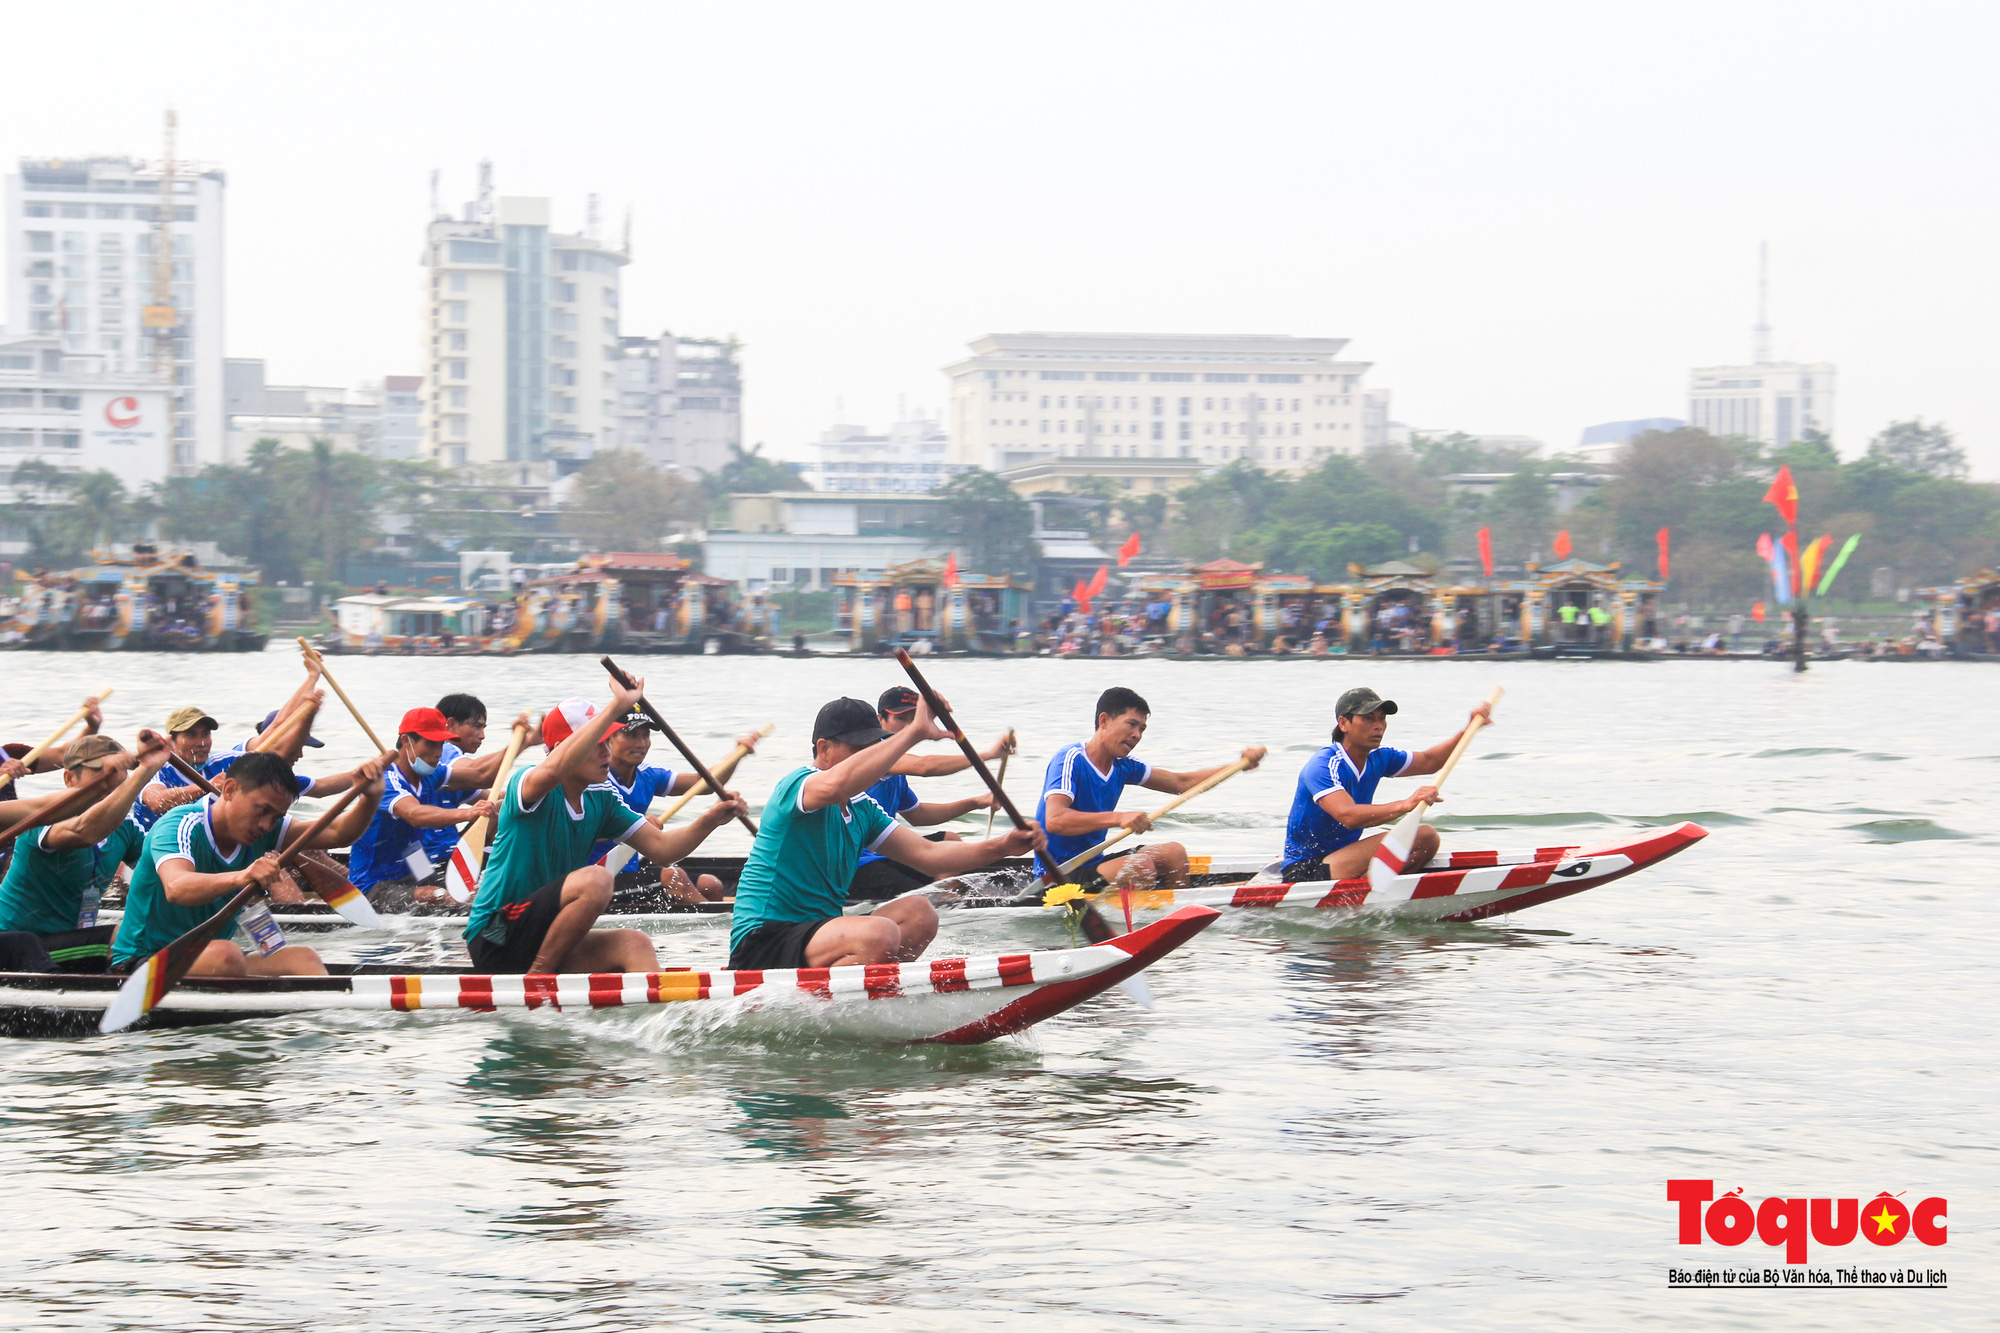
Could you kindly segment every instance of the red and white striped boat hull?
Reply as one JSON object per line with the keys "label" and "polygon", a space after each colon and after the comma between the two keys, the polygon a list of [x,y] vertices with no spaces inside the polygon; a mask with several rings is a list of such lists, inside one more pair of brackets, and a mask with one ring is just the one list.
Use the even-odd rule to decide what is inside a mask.
{"label": "red and white striped boat hull", "polygon": [[[767,1027],[878,1041],[974,1044],[1015,1033],[1087,1000],[1162,958],[1218,919],[1215,909],[1190,904],[1131,933],[1092,946],[890,964],[790,970],[507,976],[446,972],[210,981],[187,980],[163,999],[140,1026],[181,1026],[294,1013],[351,1011],[486,1013],[529,1009],[562,1013],[622,1009],[705,1014],[732,1027]],[[0,1036],[94,1035],[98,1019],[117,993],[119,976],[0,973]]]}
{"label": "red and white striped boat hull", "polygon": [[[1399,876],[1385,889],[1374,889],[1365,877],[1338,881],[1197,886],[1176,892],[1152,891],[1129,895],[1133,912],[1173,910],[1192,904],[1221,908],[1271,908],[1388,916],[1406,920],[1471,921],[1515,911],[1589,890],[1666,859],[1708,835],[1706,830],[1690,821],[1628,839],[1595,846],[1554,846],[1519,852],[1453,852],[1442,867]],[[1102,909],[1115,915],[1122,902],[1118,894],[1101,894],[1097,899]]]}

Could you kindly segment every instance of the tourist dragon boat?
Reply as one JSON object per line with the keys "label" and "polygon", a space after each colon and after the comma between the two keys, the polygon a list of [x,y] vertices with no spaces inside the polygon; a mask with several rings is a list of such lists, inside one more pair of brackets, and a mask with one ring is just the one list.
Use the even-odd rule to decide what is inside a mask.
{"label": "tourist dragon boat", "polygon": [[[1290,883],[1277,880],[1278,866],[1258,858],[1191,856],[1189,888],[1093,896],[1107,907],[1152,915],[1191,906],[1283,911],[1313,915],[1376,916],[1408,921],[1469,922],[1506,914],[1585,892],[1657,864],[1708,836],[1699,824],[1684,822],[1593,845],[1567,844],[1505,850],[1461,850],[1442,853],[1436,863],[1375,890],[1366,878]],[[1028,860],[1010,860],[961,878],[964,889],[936,887],[926,890],[943,913],[993,915],[1048,911]],[[613,925],[680,917],[690,925],[727,923],[731,909],[727,901],[689,905],[667,898],[657,885],[658,868],[639,863],[621,873],[609,911],[598,924]],[[273,917],[284,930],[347,929],[348,923],[320,902],[277,907]],[[742,868],[742,857],[694,857],[679,863],[692,875],[712,874],[731,886]],[[464,917],[465,906],[442,906],[382,914],[389,920]],[[108,898],[99,921],[117,920],[117,900]],[[852,903],[850,912],[871,912],[879,903]]]}
{"label": "tourist dragon boat", "polygon": [[[655,973],[499,976],[448,968],[407,969],[393,964],[329,964],[330,976],[184,980],[136,1027],[180,1027],[306,1013],[487,1013],[544,1010],[565,1015],[614,1009],[705,1014],[739,1026],[890,1043],[977,1044],[1022,1031],[1125,981],[1185,943],[1218,918],[1214,908],[1188,906],[1126,934],[1084,947],[922,960],[910,963],[751,971],[671,969]],[[126,978],[120,975],[0,972],[0,1035],[69,1037],[92,1034]]]}

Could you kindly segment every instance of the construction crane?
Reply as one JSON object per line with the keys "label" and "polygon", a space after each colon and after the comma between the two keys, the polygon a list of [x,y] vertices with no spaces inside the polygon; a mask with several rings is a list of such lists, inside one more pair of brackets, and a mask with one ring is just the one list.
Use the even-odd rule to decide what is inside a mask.
{"label": "construction crane", "polygon": [[176,177],[175,142],[177,113],[171,108],[165,112],[164,156],[161,163],[160,194],[151,230],[153,268],[151,301],[142,311],[142,326],[147,330],[152,342],[152,367],[154,375],[171,384],[175,371],[175,342],[178,321],[173,299],[173,229]]}

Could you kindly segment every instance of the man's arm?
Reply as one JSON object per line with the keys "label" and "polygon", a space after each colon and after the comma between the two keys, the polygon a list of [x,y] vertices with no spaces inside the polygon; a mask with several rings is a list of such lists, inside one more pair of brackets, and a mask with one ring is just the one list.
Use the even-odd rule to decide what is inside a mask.
{"label": "man's arm", "polygon": [[[1150,770],[1146,779],[1138,785],[1148,789],[1174,795],[1184,792],[1213,776],[1229,765],[1218,765],[1207,769],[1181,773],[1155,767]],[[1246,763],[1246,768],[1255,769],[1267,753],[1266,746],[1247,746],[1241,753],[1241,757]]]}
{"label": "man's arm", "polygon": [[192,784],[171,787],[162,783],[154,782],[146,786],[140,794],[140,801],[156,814],[163,814],[170,810],[199,799],[205,794],[202,789]]}
{"label": "man's arm", "polygon": [[996,804],[990,795],[979,795],[946,802],[922,802],[902,812],[902,818],[912,825],[928,827],[949,822],[973,811],[990,808]]}
{"label": "man's arm", "polygon": [[510,727],[508,744],[477,755],[462,755],[451,764],[443,790],[479,790],[492,785],[506,756],[506,750],[511,744],[511,726],[521,726],[528,729],[521,748],[525,749],[541,744],[541,726],[523,712]]}
{"label": "man's arm", "polygon": [[747,804],[735,793],[725,789],[726,798],[713,803],[688,823],[665,829],[646,817],[622,840],[658,865],[665,866],[692,854],[714,830],[748,812]]}
{"label": "man's arm", "polygon": [[414,796],[405,796],[392,803],[390,814],[415,828],[427,829],[451,826],[497,815],[498,803],[490,798],[453,808],[436,807],[423,804]]}
{"label": "man's arm", "polygon": [[[0,755],[0,784],[18,777],[54,771],[60,767],[63,752],[66,747],[58,745],[51,747],[34,761],[32,768],[15,759]],[[96,734],[101,726],[102,718],[98,697],[94,695],[84,699],[82,706],[85,711],[83,735]]]}
{"label": "man's arm", "polygon": [[911,746],[924,740],[944,738],[925,705],[920,702],[913,722],[901,731],[855,753],[826,770],[816,770],[800,788],[800,808],[810,811],[852,800],[887,775]]}
{"label": "man's arm", "polygon": [[1344,789],[1336,788],[1316,799],[1320,808],[1346,828],[1361,829],[1391,822],[1422,804],[1438,804],[1442,799],[1435,787],[1426,785],[1418,788],[1407,798],[1400,801],[1370,804],[1357,804]]}
{"label": "man's arm", "polygon": [[965,873],[999,860],[1046,849],[1046,838],[1041,829],[1031,824],[1027,829],[1011,829],[1003,835],[977,841],[955,841],[933,842],[900,825],[893,827],[874,849],[881,854],[937,879]]}
{"label": "man's arm", "polygon": [[[970,767],[970,761],[961,753],[917,756],[906,755],[898,761],[891,771],[904,777],[938,777],[952,775]],[[1013,750],[1013,734],[1011,731],[980,753],[980,758],[990,763]]]}
{"label": "man's arm", "polygon": [[159,859],[157,867],[166,901],[181,906],[198,906],[229,895],[255,882],[268,891],[280,875],[276,854],[266,853],[241,870],[219,874],[204,874],[196,872],[191,861],[177,855]]}
{"label": "man's arm", "polygon": [[356,783],[363,787],[363,796],[352,802],[336,821],[305,839],[300,845],[301,850],[336,848],[350,845],[367,830],[378,808],[383,788],[383,775],[386,765],[394,759],[393,753],[384,753],[368,761],[355,770]]}
{"label": "man's arm", "polygon": [[164,739],[149,731],[141,734],[142,747],[132,770],[116,788],[80,815],[56,824],[43,837],[42,846],[49,851],[71,850],[95,845],[111,834],[129,814],[138,793],[164,763],[167,751]]}
{"label": "man's arm", "polygon": [[[1439,772],[1467,728],[1461,728],[1458,732],[1430,747],[1413,753],[1411,763],[1400,776],[1420,776]],[[1468,725],[1471,719],[1484,718],[1486,725],[1492,725],[1490,703],[1483,701],[1470,711]]]}

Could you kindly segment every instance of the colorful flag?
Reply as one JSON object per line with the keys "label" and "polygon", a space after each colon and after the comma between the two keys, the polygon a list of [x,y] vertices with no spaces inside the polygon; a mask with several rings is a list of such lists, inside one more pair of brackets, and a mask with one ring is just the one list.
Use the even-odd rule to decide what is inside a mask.
{"label": "colorful flag", "polygon": [[1797,504],[1799,495],[1788,465],[1782,465],[1766,494],[1762,497],[1764,501],[1773,504],[1789,526],[1797,523]]}
{"label": "colorful flag", "polygon": [[1088,603],[1090,595],[1088,588],[1084,580],[1079,579],[1074,588],[1072,595],[1073,600],[1080,604]]}
{"label": "colorful flag", "polygon": [[1761,534],[1755,547],[1760,558],[1767,563],[1772,559],[1773,542],[1771,537],[1768,533]]}
{"label": "colorful flag", "polygon": [[942,577],[943,586],[948,589],[953,589],[959,586],[959,573],[955,548],[948,553]]}
{"label": "colorful flag", "polygon": [[1491,545],[1490,527],[1483,527],[1477,531],[1478,550],[1485,577],[1492,578],[1494,574],[1494,568]]}
{"label": "colorful flag", "polygon": [[1787,558],[1785,567],[1790,575],[1787,583],[1795,596],[1798,591],[1798,581],[1796,576],[1799,563],[1799,550],[1796,529],[1789,529],[1779,541],[1779,546]]}
{"label": "colorful flag", "polygon": [[1135,530],[1130,534],[1117,553],[1119,566],[1123,568],[1133,559],[1143,553],[1139,533]]}
{"label": "colorful flag", "polygon": [[1823,596],[1827,594],[1834,580],[1858,545],[1860,538],[1858,533],[1851,536],[1834,559],[1819,583],[1816,594]]}
{"label": "colorful flag", "polygon": [[1829,533],[1815,540],[1804,552],[1801,561],[1801,594],[1809,594],[1815,590],[1818,570],[1826,552],[1831,546],[1832,538]]}
{"label": "colorful flag", "polygon": [[1104,591],[1108,580],[1108,565],[1101,565],[1089,583],[1086,595],[1093,598]]}
{"label": "colorful flag", "polygon": [[1658,577],[1664,583],[1670,580],[1670,531],[1668,527],[1662,527],[1657,534],[1658,560]]}
{"label": "colorful flag", "polygon": [[1552,547],[1555,556],[1559,559],[1566,559],[1570,556],[1572,548],[1570,537],[1567,530],[1561,530],[1557,534]]}
{"label": "colorful flag", "polygon": [[1765,603],[1759,601],[1753,605],[1752,612],[1752,617],[1754,621],[1761,623],[1766,619]]}
{"label": "colorful flag", "polygon": [[1776,600],[1780,606],[1790,605],[1792,583],[1791,570],[1786,543],[1780,542],[1773,545],[1770,558],[1770,563]]}

